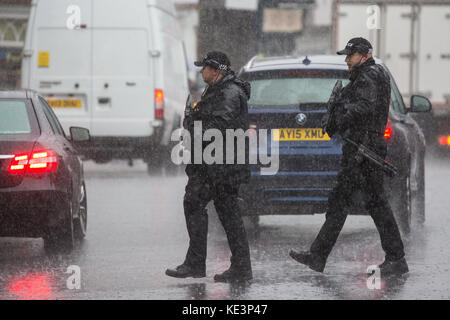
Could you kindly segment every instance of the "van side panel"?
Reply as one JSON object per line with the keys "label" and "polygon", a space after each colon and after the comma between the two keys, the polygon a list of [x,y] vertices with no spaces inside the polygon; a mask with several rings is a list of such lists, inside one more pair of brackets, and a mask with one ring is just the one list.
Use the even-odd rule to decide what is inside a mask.
{"label": "van side panel", "polygon": [[146,0],[134,0],[132,6],[128,0],[95,0],[93,4],[94,23],[93,28],[93,99],[92,134],[96,136],[110,136],[112,132],[120,136],[137,137],[150,136],[153,132],[152,121],[154,117],[154,89],[150,52],[152,44],[150,22],[145,12]]}
{"label": "van side panel", "polygon": [[146,29],[115,29],[99,28],[93,30],[93,71],[93,92],[94,100],[92,106],[93,110],[92,125],[92,134],[96,136],[107,136],[113,133],[120,136],[150,136],[152,132],[151,122],[154,118],[153,84],[151,73],[149,52],[149,37]]}
{"label": "van side panel", "polygon": [[[60,102],[58,107],[54,109],[67,134],[70,126],[79,126],[91,129],[91,110],[90,110],[92,91],[91,71],[92,67],[92,52],[91,48],[92,36],[89,26],[91,25],[91,0],[60,0],[56,1],[40,0],[33,5],[30,14],[32,18],[27,35],[27,48],[32,54],[28,61],[27,82],[28,87],[39,92],[44,96]],[[75,25],[73,19],[75,10],[80,13],[80,25],[84,24],[88,28],[68,28]],[[64,100],[78,100],[77,106],[65,105]]]}
{"label": "van side panel", "polygon": [[[137,150],[151,151],[155,145],[168,145],[172,131],[179,126],[188,90],[186,64],[179,25],[176,18],[173,1],[161,0],[33,0],[31,9],[23,65],[23,85],[39,92],[49,100],[66,131],[72,126],[81,126],[89,129],[93,138],[92,148],[100,151],[108,149],[108,156],[115,154],[112,149],[116,148],[116,141],[121,141]],[[165,97],[164,120],[155,121],[154,98],[155,89],[163,89]],[[135,157],[130,151],[125,157]]]}
{"label": "van side panel", "polygon": [[167,13],[174,17],[176,16],[176,10],[173,1],[169,0],[147,0],[147,5],[150,7],[154,7],[166,12]]}
{"label": "van side panel", "polygon": [[166,127],[162,139],[162,144],[167,145],[169,141],[173,129],[178,127],[183,112],[186,99],[189,92],[187,80],[187,69],[182,40],[180,26],[176,18],[167,11],[150,5],[149,10],[149,15],[155,29],[155,49],[160,52],[159,57],[155,57],[153,61],[154,67],[158,76],[155,81],[155,86],[164,90],[165,96],[165,115]]}
{"label": "van side panel", "polygon": [[[39,55],[42,52],[48,52],[50,57],[48,67],[38,67],[32,81],[33,87],[38,89],[43,95],[52,99],[64,100],[69,98],[81,100],[81,104],[76,107],[66,107],[62,106],[53,108],[67,133],[70,126],[79,126],[92,129],[90,119],[91,111],[89,107],[90,103],[92,82],[91,77],[91,34],[90,30],[77,30],[72,32],[62,28],[52,28],[42,27],[37,30],[37,44],[36,49]],[[56,43],[54,39],[59,39]]]}
{"label": "van side panel", "polygon": [[32,69],[32,65],[31,65],[33,54],[33,41],[34,29],[36,14],[36,3],[32,2],[29,19],[28,21],[25,42],[24,46],[21,73],[21,84],[22,88],[26,89],[31,88],[30,82]]}

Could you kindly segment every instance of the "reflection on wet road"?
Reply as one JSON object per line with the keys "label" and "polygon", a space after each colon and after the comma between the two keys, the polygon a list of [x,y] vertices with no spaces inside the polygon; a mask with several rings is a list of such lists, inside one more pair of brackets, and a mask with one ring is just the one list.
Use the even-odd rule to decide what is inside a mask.
{"label": "reflection on wet road", "polygon": [[[85,164],[88,196],[88,235],[85,241],[77,246],[73,253],[66,255],[46,255],[41,239],[0,238],[0,299],[381,299],[441,299],[450,297],[449,251],[450,199],[447,193],[450,176],[450,161],[428,157],[426,164],[426,200],[427,220],[422,230],[416,230],[405,240],[410,271],[407,276],[397,279],[387,279],[381,283],[381,289],[368,290],[366,270],[371,265],[379,264],[383,259],[378,234],[370,217],[350,215],[330,257],[324,274],[319,274],[300,265],[288,257],[289,248],[307,249],[324,220],[324,215],[306,216],[271,216],[262,218],[258,233],[251,232],[250,241],[254,278],[251,284],[222,284],[213,282],[212,277],[228,267],[230,255],[226,240],[214,212],[210,212],[210,230],[208,246],[207,277],[202,279],[174,279],[164,275],[165,269],[183,262],[188,240],[182,208],[183,190],[187,180],[184,175],[173,177],[148,177],[144,163],[139,163],[129,168],[125,162],[115,162],[107,165]],[[69,266],[79,266],[81,289],[69,289],[73,274]]]}

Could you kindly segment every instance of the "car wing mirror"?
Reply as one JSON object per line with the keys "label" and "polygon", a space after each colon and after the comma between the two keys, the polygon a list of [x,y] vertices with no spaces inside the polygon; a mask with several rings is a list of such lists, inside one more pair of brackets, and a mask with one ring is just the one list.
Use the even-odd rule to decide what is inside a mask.
{"label": "car wing mirror", "polygon": [[429,99],[423,96],[417,95],[413,95],[411,96],[409,112],[419,113],[430,112],[432,108],[431,101],[430,103]]}
{"label": "car wing mirror", "polygon": [[70,127],[70,134],[72,142],[79,143],[85,142],[89,142],[91,139],[90,134],[88,129],[79,127]]}

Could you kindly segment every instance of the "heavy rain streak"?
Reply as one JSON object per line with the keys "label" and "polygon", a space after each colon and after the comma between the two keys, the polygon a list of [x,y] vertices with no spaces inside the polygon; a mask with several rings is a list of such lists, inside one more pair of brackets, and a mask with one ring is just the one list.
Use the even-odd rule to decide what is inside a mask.
{"label": "heavy rain streak", "polygon": [[[449,245],[450,117],[450,42],[441,36],[450,34],[450,0],[383,1],[340,0],[0,0],[0,300],[52,299],[245,300],[449,299],[450,295]],[[254,305],[247,312],[263,312]],[[178,314],[199,312],[188,308]]]}

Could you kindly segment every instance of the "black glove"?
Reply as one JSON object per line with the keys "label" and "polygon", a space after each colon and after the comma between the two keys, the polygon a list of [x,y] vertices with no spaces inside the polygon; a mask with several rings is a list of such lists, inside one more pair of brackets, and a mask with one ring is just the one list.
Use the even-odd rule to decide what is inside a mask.
{"label": "black glove", "polygon": [[344,128],[341,130],[339,130],[339,133],[343,139],[350,138],[351,138],[351,133],[349,128]]}

